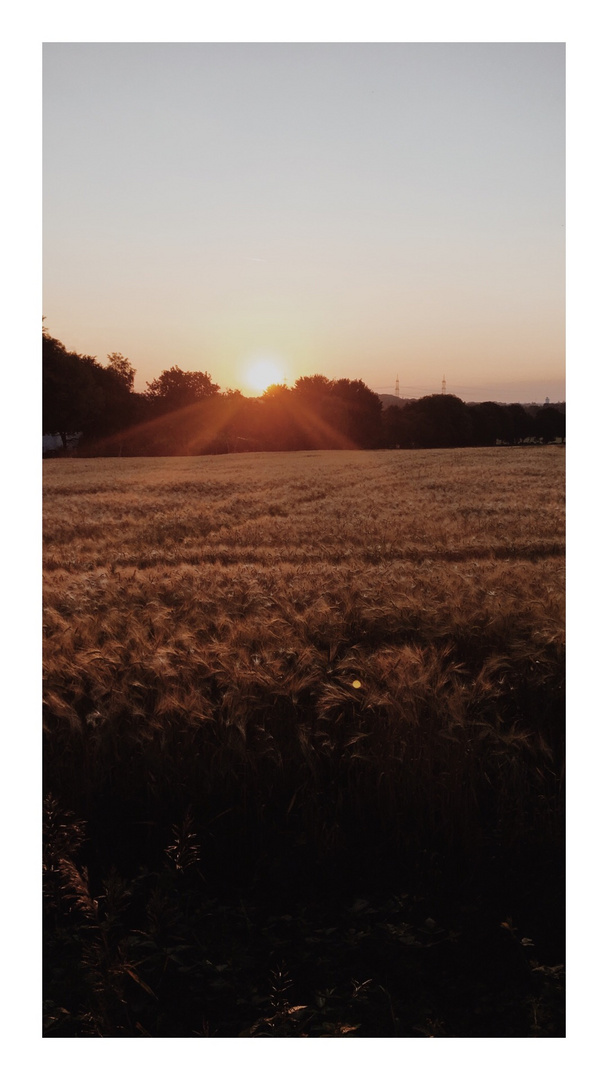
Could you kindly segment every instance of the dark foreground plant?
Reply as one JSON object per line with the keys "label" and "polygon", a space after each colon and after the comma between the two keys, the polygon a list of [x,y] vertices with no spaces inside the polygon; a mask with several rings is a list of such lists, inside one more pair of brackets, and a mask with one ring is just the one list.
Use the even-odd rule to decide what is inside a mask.
{"label": "dark foreground plant", "polygon": [[383,892],[357,896],[309,889],[307,895],[270,895],[259,889],[233,890],[220,896],[209,891],[194,863],[186,869],[167,858],[159,871],[144,870],[128,881],[113,872],[94,890],[79,859],[81,835],[55,871],[53,898],[47,903],[45,945],[45,1033],[47,1037],[459,1037],[473,1036],[552,1037],[563,1035],[563,967],[541,962],[535,942],[520,932],[508,915],[500,919],[500,904],[479,896],[474,904],[464,892],[446,902],[446,896]]}

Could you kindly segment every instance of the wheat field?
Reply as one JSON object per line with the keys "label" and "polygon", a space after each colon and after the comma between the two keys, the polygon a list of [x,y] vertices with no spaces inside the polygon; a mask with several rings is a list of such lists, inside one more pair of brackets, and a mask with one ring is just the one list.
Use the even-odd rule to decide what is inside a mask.
{"label": "wheat field", "polygon": [[[560,717],[555,715],[563,646],[563,455],[560,448],[367,453],[333,452],[127,461],[92,460],[45,463],[45,713],[48,736],[47,773],[65,772],[71,754],[79,771],[61,778],[84,799],[112,767],[114,789],[146,785],[154,753],[163,756],[161,784],[182,786],[193,767],[213,789],[221,775],[245,799],[249,784],[284,786],[287,807],[321,794],[320,761],[333,760],[342,785],[338,799],[363,800],[362,781],[377,788],[365,794],[379,804],[409,798],[450,829],[460,828],[459,813],[471,817],[467,799],[479,793],[481,763],[470,747],[482,748],[488,789],[514,813],[528,794],[521,781],[540,787],[538,762],[549,769],[561,738]],[[117,763],[127,755],[131,764],[123,778]]]}
{"label": "wheat field", "polygon": [[392,866],[426,858],[425,852],[452,852],[473,867],[487,849],[560,853],[563,834],[564,678],[564,450],[552,446],[424,451],[330,451],[185,458],[51,460],[44,463],[44,772],[46,795],[84,822],[101,866],[149,863],[185,821],[210,869],[238,864],[254,877],[261,865],[280,867],[280,874],[325,863],[346,868],[358,860]]}

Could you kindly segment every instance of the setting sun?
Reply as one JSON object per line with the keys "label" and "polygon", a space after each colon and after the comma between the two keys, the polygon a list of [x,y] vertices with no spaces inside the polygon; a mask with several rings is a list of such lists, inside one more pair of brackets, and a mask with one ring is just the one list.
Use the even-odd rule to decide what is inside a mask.
{"label": "setting sun", "polygon": [[281,383],[285,375],[277,363],[269,359],[260,359],[254,363],[249,367],[246,378],[249,385],[254,389],[262,393],[271,385]]}

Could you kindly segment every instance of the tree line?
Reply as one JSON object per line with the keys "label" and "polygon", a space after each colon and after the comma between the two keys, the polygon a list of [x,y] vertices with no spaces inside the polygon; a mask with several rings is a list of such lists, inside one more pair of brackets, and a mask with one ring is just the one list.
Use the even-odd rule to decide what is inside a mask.
{"label": "tree line", "polygon": [[43,330],[43,434],[61,436],[63,452],[69,449],[78,434],[78,455],[175,455],[280,450],[378,448],[425,448],[508,445],[530,442],[546,443],[565,438],[565,407],[528,407],[490,402],[467,404],[452,394],[431,395],[384,409],[380,398],[360,380],[329,379],[320,374],[298,378],[292,389],[281,385],[271,386],[259,398],[247,398],[238,391],[222,391],[206,371],[185,372],[175,365],[148,384],[144,393],[134,391],[135,368],[121,353],[110,353],[104,366],[94,357],[68,351],[62,343]]}

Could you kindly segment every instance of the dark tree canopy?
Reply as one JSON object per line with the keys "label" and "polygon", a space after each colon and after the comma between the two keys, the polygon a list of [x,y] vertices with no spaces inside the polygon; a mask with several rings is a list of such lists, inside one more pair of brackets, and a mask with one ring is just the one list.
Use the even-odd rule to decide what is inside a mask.
{"label": "dark tree canopy", "polygon": [[206,372],[183,372],[178,366],[174,366],[170,369],[164,370],[158,378],[147,384],[146,396],[169,410],[178,409],[198,401],[209,398],[218,393],[220,387],[212,381],[210,375]]}
{"label": "dark tree canopy", "polygon": [[107,369],[111,371],[122,383],[129,392],[133,391],[136,371],[130,363],[128,358],[124,356],[120,353],[115,352],[108,355],[108,362]]}
{"label": "dark tree canopy", "polygon": [[63,344],[46,333],[43,334],[43,434],[60,435],[65,448],[69,436],[84,431],[99,413],[103,403],[103,394],[96,378],[96,362],[91,358],[68,352]]}
{"label": "dark tree canopy", "polygon": [[293,389],[283,396],[284,407],[293,419],[302,447],[336,448],[371,447],[379,444],[381,425],[382,404],[378,396],[360,380],[339,379],[331,380],[320,374],[298,378]]}
{"label": "dark tree canopy", "polygon": [[272,385],[258,398],[246,398],[238,391],[221,392],[207,371],[183,371],[175,365],[147,384],[145,394],[134,393],[135,368],[120,352],[109,353],[104,367],[92,356],[69,352],[62,343],[43,330],[43,434],[60,434],[65,448],[74,434],[80,435],[79,454],[181,455],[269,450],[342,449],[387,447],[418,448],[512,445],[533,441],[546,443],[565,438],[565,405],[526,406],[485,402],[468,405],[450,393],[431,395],[382,410],[382,401],[362,380],[330,379],[321,374],[300,377],[291,389],[284,385]]}
{"label": "dark tree canopy", "polygon": [[535,419],[535,428],[537,437],[545,444],[558,439],[565,440],[565,413],[562,412],[551,406],[545,406],[537,412]]}
{"label": "dark tree canopy", "polygon": [[521,444],[528,438],[534,434],[534,423],[533,419],[520,403],[516,403],[505,405],[505,430],[504,435],[505,441],[512,445]]}
{"label": "dark tree canopy", "polygon": [[61,342],[44,332],[43,337],[43,434],[60,434],[65,448],[70,436],[81,435],[84,443],[105,438],[122,430],[132,424],[137,414],[138,396],[131,391],[135,372],[128,360],[117,353],[109,355],[109,365],[105,368],[92,356],[69,352]]}
{"label": "dark tree canopy", "polygon": [[469,406],[472,429],[472,444],[478,446],[495,446],[498,440],[506,440],[507,425],[503,407],[494,402],[487,401]]}

